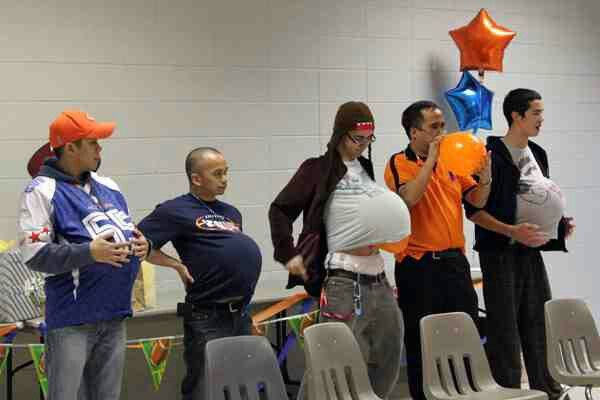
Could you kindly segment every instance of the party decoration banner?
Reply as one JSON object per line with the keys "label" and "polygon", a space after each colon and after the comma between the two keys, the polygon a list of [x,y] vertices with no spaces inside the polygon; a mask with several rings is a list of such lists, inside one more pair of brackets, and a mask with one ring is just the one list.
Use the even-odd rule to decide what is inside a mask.
{"label": "party decoration banner", "polygon": [[168,356],[169,356],[172,345],[172,340],[168,338],[161,339],[144,341],[141,343],[143,352],[147,362],[153,383],[154,389],[158,391],[166,368]]}
{"label": "party decoration banner", "polygon": [[[268,319],[286,310],[310,297],[309,293],[303,292],[293,294],[282,300],[252,315],[253,334],[258,335],[266,335],[263,327]],[[270,321],[271,324],[277,321]]]}
{"label": "party decoration banner", "polygon": [[45,353],[43,344],[30,344],[29,347],[39,384],[45,399],[48,395],[48,381],[45,366]]}
{"label": "party decoration banner", "polygon": [[0,336],[4,337],[3,345],[0,345],[0,378],[2,375],[4,370],[5,370],[10,351],[12,350],[10,346],[16,336],[17,325],[8,325],[6,326],[0,326]]}
{"label": "party decoration banner", "polygon": [[303,348],[304,344],[304,329],[316,323],[318,316],[318,310],[298,316],[294,318],[288,320],[288,324],[294,333],[297,339],[299,345]]}
{"label": "party decoration banner", "polygon": [[0,377],[1,377],[4,371],[11,348],[9,347],[1,346],[0,349]]}
{"label": "party decoration banner", "polygon": [[11,325],[6,325],[0,326],[0,337],[3,337],[8,335],[15,331],[17,329],[17,325],[15,324],[9,324]]}

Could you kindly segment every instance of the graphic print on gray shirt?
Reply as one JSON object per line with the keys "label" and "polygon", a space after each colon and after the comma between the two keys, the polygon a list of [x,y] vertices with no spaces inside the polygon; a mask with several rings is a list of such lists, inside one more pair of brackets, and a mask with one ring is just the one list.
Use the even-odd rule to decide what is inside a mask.
{"label": "graphic print on gray shirt", "polygon": [[516,223],[522,223],[526,222],[535,224],[540,227],[540,231],[546,234],[551,239],[556,239],[558,235],[558,225],[564,213],[565,205],[565,199],[559,187],[551,180],[544,177],[534,156],[529,147],[519,148],[511,146],[502,140],[509,151],[515,164],[519,169],[521,173],[519,183],[517,197],[517,204]]}

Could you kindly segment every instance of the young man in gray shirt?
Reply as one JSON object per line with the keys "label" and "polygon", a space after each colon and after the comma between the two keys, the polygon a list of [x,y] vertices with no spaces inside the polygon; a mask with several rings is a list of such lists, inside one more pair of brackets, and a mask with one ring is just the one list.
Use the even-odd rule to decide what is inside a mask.
{"label": "young man in gray shirt", "polygon": [[547,154],[539,145],[529,140],[539,134],[543,121],[543,103],[540,94],[530,89],[514,89],[504,98],[503,109],[509,128],[504,137],[489,136],[487,146],[492,153],[492,189],[485,208],[479,209],[466,204],[467,215],[475,224],[475,248],[478,252],[483,276],[483,284],[488,326],[487,351],[493,375],[501,386],[519,388],[522,374],[520,354],[522,349],[530,387],[547,393],[550,400],[557,399],[561,392],[561,387],[549,374],[546,363],[544,312],[544,303],[552,297],[546,270],[541,251],[550,250],[566,251],[565,240],[574,230],[573,219],[563,217],[565,200],[558,186],[549,179]]}

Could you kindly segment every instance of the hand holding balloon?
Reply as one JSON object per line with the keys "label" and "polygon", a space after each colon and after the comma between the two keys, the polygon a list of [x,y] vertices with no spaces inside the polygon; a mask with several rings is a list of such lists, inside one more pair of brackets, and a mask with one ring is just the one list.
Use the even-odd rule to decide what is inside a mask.
{"label": "hand holding balloon", "polygon": [[437,162],[439,158],[440,148],[440,144],[442,141],[444,136],[436,136],[429,144],[427,158],[428,161],[433,163]]}
{"label": "hand holding balloon", "polygon": [[478,181],[480,185],[487,185],[491,183],[491,151],[488,151],[485,157],[482,161],[480,168],[476,171],[474,175],[475,175],[479,178]]}
{"label": "hand holding balloon", "polygon": [[540,231],[539,230],[539,226],[534,224],[528,223],[521,223],[516,225],[512,226],[509,237],[512,239],[529,247],[533,247],[533,248],[541,246],[549,241],[548,235]]}
{"label": "hand holding balloon", "polygon": [[565,238],[568,238],[574,233],[576,225],[575,225],[573,217],[565,217],[565,225],[566,223],[565,232]]}

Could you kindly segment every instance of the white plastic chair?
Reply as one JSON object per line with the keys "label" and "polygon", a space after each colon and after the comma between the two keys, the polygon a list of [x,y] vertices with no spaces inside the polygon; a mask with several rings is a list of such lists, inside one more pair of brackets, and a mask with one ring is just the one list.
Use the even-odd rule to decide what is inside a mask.
{"label": "white plastic chair", "polygon": [[547,351],[547,361],[549,372],[556,381],[569,387],[565,394],[571,389],[578,386],[585,387],[585,395],[588,400],[593,399],[592,388],[600,385],[600,342],[596,325],[588,307],[584,301],[577,299],[556,299],[545,302],[545,316]]}
{"label": "white plastic chair", "polygon": [[525,390],[501,387],[494,379],[490,371],[489,363],[474,323],[468,314],[460,312],[455,313],[437,314],[424,317],[420,320],[423,378],[423,391],[428,400],[544,400],[548,398],[546,393],[534,390]]}

